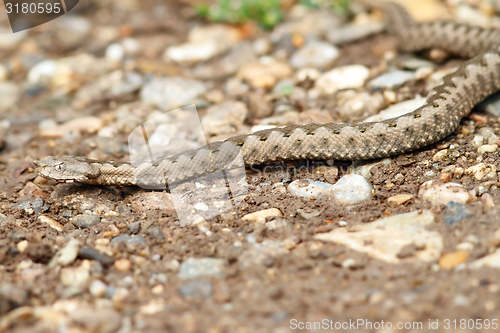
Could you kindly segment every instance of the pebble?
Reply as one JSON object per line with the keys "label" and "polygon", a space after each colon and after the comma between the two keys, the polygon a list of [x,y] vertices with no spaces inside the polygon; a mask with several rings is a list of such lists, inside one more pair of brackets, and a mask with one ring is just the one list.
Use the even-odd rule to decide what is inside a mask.
{"label": "pebble", "polygon": [[483,145],[478,148],[478,150],[477,150],[480,155],[482,155],[486,153],[496,152],[498,149],[498,145],[494,144],[490,145]]}
{"label": "pebble", "polygon": [[121,242],[125,242],[128,245],[136,246],[145,243],[145,239],[141,236],[135,235],[118,235],[111,240],[111,243],[113,243],[117,244]]}
{"label": "pebble", "polygon": [[334,46],[328,43],[319,41],[314,41],[309,43],[308,43],[294,53],[290,59],[290,63],[292,67],[297,69],[302,68],[313,68],[321,70],[328,68],[333,64],[340,54],[339,50]]}
{"label": "pebble", "polygon": [[145,212],[153,210],[157,210],[175,212],[175,208],[171,193],[163,192],[145,192],[141,191],[135,195],[131,198],[131,208],[143,212]]}
{"label": "pebble", "polygon": [[213,291],[213,284],[208,281],[192,281],[181,285],[179,289],[180,294],[184,297],[203,298],[207,299],[212,297]]}
{"label": "pebble", "polygon": [[443,184],[436,184],[436,181],[430,180],[421,185],[419,189],[418,196],[419,198],[430,201],[434,205],[438,205],[443,204],[445,205],[449,202],[454,202],[464,204],[470,200],[470,195],[466,189],[461,185],[457,183],[450,182]]}
{"label": "pebble", "polygon": [[401,102],[393,105],[381,111],[376,115],[367,118],[362,122],[369,122],[380,121],[388,119],[397,117],[413,111],[421,106],[425,103],[426,99],[420,97],[414,99]]}
{"label": "pebble", "polygon": [[332,186],[331,192],[333,197],[336,201],[342,205],[355,205],[370,199],[372,195],[372,187],[370,183],[363,177],[359,175],[352,174],[348,174],[339,179],[337,183]]}
{"label": "pebble", "polygon": [[398,206],[399,206],[411,200],[414,196],[411,194],[399,194],[388,198],[388,202],[393,205]]}
{"label": "pebble", "polygon": [[414,72],[408,71],[395,70],[377,77],[369,81],[368,86],[372,89],[387,89],[402,85],[407,82],[416,78]]}
{"label": "pebble", "polygon": [[289,227],[289,226],[288,222],[284,219],[280,218],[276,218],[264,224],[268,230],[276,230]]}
{"label": "pebble", "polygon": [[39,214],[44,208],[44,199],[38,196],[35,196],[35,197],[23,199],[14,206],[18,208],[22,209],[28,214],[30,215],[35,214]]}
{"label": "pebble", "polygon": [[477,180],[479,181],[484,180],[496,180],[497,178],[497,169],[495,165],[483,163],[478,164],[470,167],[465,170],[465,174],[471,176],[472,176]]}
{"label": "pebble", "polygon": [[84,214],[80,214],[74,217],[72,220],[73,225],[81,229],[84,229],[89,228],[98,224],[101,220],[99,216],[94,215],[90,213],[86,213]]}
{"label": "pebble", "polygon": [[114,262],[114,265],[117,270],[121,272],[125,272],[129,271],[131,267],[131,263],[130,260],[123,258],[121,259],[119,259]]}
{"label": "pebble", "polygon": [[227,80],[224,89],[225,92],[228,97],[235,97],[245,95],[249,90],[249,86],[243,82],[243,80],[239,78],[232,77]]}
{"label": "pebble", "polygon": [[465,23],[470,25],[486,27],[490,25],[490,21],[489,17],[484,14],[480,11],[471,7],[470,5],[466,4],[462,4],[457,6],[454,12],[454,17],[456,21]]}
{"label": "pebble", "polygon": [[248,221],[256,223],[264,223],[266,222],[266,218],[271,217],[281,217],[283,216],[282,212],[278,209],[276,208],[272,208],[270,209],[263,210],[248,214],[242,217],[243,222],[244,221]]}
{"label": "pebble", "polygon": [[207,277],[212,277],[223,278],[224,274],[224,268],[226,264],[225,259],[213,258],[195,258],[191,257],[181,263],[177,276],[181,279],[193,279]]}
{"label": "pebble", "polygon": [[318,210],[310,210],[298,209],[297,212],[298,215],[301,219],[306,220],[310,220],[311,218],[319,216],[322,213]]}
{"label": "pebble", "polygon": [[278,80],[290,77],[292,76],[292,70],[288,64],[267,57],[257,62],[250,63],[244,66],[237,72],[236,77],[245,81],[255,88],[272,88]]}
{"label": "pebble", "polygon": [[495,207],[495,204],[492,196],[488,193],[485,193],[481,195],[481,200],[485,206],[486,207],[490,209]]}
{"label": "pebble", "polygon": [[12,82],[6,81],[0,83],[0,111],[5,112],[15,107],[19,101],[19,99],[21,96],[21,91],[18,85]]}
{"label": "pebble", "polygon": [[41,126],[40,131],[40,136],[46,138],[59,138],[72,133],[78,133],[83,132],[94,133],[103,127],[103,120],[96,117],[90,116],[88,117],[84,117],[71,120],[62,124],[49,127]]}
{"label": "pebble", "polygon": [[381,32],[384,28],[384,24],[380,22],[367,22],[362,24],[350,24],[344,25],[333,30],[328,33],[326,38],[330,42],[336,45],[339,45],[356,41],[377,33]]}
{"label": "pebble", "polygon": [[111,61],[118,62],[122,61],[124,57],[125,53],[125,49],[122,45],[117,43],[113,43],[113,44],[108,45],[105,51],[105,58]]}
{"label": "pebble", "polygon": [[288,190],[293,196],[313,198],[317,198],[320,196],[326,196],[332,189],[332,185],[324,182],[299,179],[294,181],[288,186]]}
{"label": "pebble", "polygon": [[200,99],[200,96],[207,92],[207,88],[203,82],[195,80],[178,77],[165,78],[155,79],[145,84],[141,90],[140,94],[141,100],[144,103],[159,107],[162,111],[170,111],[180,107],[192,104],[196,104]]}
{"label": "pebble", "polygon": [[462,295],[456,295],[453,299],[453,301],[454,305],[458,306],[467,307],[470,305],[470,301],[469,300],[466,296]]}
{"label": "pebble", "polygon": [[[358,225],[347,228],[341,228],[333,230],[328,233],[317,234],[313,238],[325,241],[329,241],[344,245],[356,251],[366,253],[372,257],[392,264],[396,264],[402,261],[421,261],[430,262],[438,259],[443,248],[443,240],[439,232],[427,230],[426,226],[430,226],[435,224],[434,214],[429,210],[396,215],[382,219],[377,220],[371,223]],[[415,244],[417,250],[412,254],[414,255],[399,259],[398,255],[404,247],[413,244]]]}
{"label": "pebble", "polygon": [[468,218],[472,216],[472,214],[463,204],[451,201],[446,204],[446,207],[444,211],[444,220],[446,224],[451,225],[455,224],[464,219]]}
{"label": "pebble", "polygon": [[18,249],[20,253],[23,253],[26,249],[28,247],[29,243],[27,240],[23,240],[21,241],[16,244],[16,248]]}
{"label": "pebble", "polygon": [[469,255],[470,254],[466,251],[460,250],[454,252],[445,254],[440,258],[438,263],[440,267],[444,268],[445,269],[450,269],[455,267],[460,264],[464,263],[467,259]]}
{"label": "pebble", "polygon": [[324,10],[325,11],[317,11],[308,13],[297,18],[280,24],[275,27],[269,38],[272,43],[277,43],[294,35],[302,36],[306,39],[314,39],[325,35],[336,28],[341,25],[341,20],[328,11]]}
{"label": "pebble", "polygon": [[136,222],[128,223],[127,228],[132,234],[137,234],[140,230],[141,226],[141,222],[139,221]]}
{"label": "pebble", "polygon": [[76,260],[80,246],[78,239],[70,239],[66,245],[56,253],[49,264],[49,267],[53,267],[57,265],[64,266],[68,265],[72,263]]}
{"label": "pebble", "polygon": [[369,75],[369,70],[367,67],[360,65],[348,65],[346,66],[338,67],[322,74],[317,80],[315,86],[322,94],[329,95],[333,94],[339,90],[361,88]]}
{"label": "pebble", "polygon": [[201,122],[205,135],[209,136],[236,132],[243,124],[248,112],[246,105],[244,103],[236,101],[228,101],[220,104],[209,107]]}
{"label": "pebble", "polygon": [[227,25],[217,24],[207,26],[195,27],[188,33],[188,43],[168,47],[165,52],[165,56],[166,58],[180,63],[206,61],[234,46],[241,38],[239,31],[237,29]]}
{"label": "pebble", "polygon": [[496,249],[496,251],[481,258],[469,264],[468,267],[472,269],[477,269],[483,267],[500,268],[500,249]]}
{"label": "pebble", "polygon": [[103,282],[100,280],[94,280],[91,284],[89,288],[90,293],[95,297],[103,297],[107,290],[107,285]]}
{"label": "pebble", "polygon": [[165,238],[164,234],[160,227],[156,226],[151,226],[146,230],[146,234],[152,238],[157,240],[159,241],[163,241]]}
{"label": "pebble", "polygon": [[269,53],[272,49],[272,45],[269,40],[269,39],[262,37],[263,38],[258,38],[252,43],[252,47],[254,51],[257,55],[264,55]]}
{"label": "pebble", "polygon": [[[29,294],[27,290],[18,287],[5,281],[0,284],[0,299],[2,299],[2,316],[6,314],[5,312],[21,306],[26,305],[29,301]],[[8,328],[4,326],[0,326],[3,330],[3,327]],[[2,320],[0,324],[4,321]]]}
{"label": "pebble", "polygon": [[37,218],[43,223],[46,223],[52,228],[60,232],[63,230],[63,225],[51,218],[43,215],[42,215]]}
{"label": "pebble", "polygon": [[[267,262],[274,259],[282,256],[288,253],[290,249],[294,247],[298,243],[294,240],[289,241],[265,240],[260,243],[256,243],[252,244],[250,248],[247,249],[242,252],[238,259],[238,264],[242,269],[246,269],[251,268],[258,265],[263,265]],[[284,247],[286,242],[287,244],[288,247]]]}
{"label": "pebble", "polygon": [[107,267],[108,267],[114,264],[115,260],[110,256],[106,254],[87,246],[84,246],[79,249],[78,253],[78,257],[82,259],[94,260],[95,261],[99,262],[102,266]]}
{"label": "pebble", "polygon": [[90,266],[90,261],[85,260],[79,266],[75,268],[71,267],[65,267],[61,269],[61,276],[60,274],[61,283],[65,286],[81,287],[85,285],[90,277],[90,272],[89,274]]}
{"label": "pebble", "polygon": [[385,102],[383,96],[378,93],[370,94],[366,92],[360,92],[353,90],[345,90],[343,91],[339,91],[335,96],[336,103],[339,115],[344,119],[354,119],[358,117],[361,117],[367,114],[373,114],[379,111]]}

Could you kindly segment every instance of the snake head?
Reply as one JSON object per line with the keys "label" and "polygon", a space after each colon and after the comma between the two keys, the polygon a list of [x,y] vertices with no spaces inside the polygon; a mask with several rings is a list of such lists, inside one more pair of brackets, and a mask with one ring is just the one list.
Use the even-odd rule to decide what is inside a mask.
{"label": "snake head", "polygon": [[99,176],[99,170],[89,159],[68,156],[56,157],[49,156],[42,160],[38,160],[32,161],[36,167],[36,170],[41,177],[59,182],[70,182],[93,183],[95,179]]}

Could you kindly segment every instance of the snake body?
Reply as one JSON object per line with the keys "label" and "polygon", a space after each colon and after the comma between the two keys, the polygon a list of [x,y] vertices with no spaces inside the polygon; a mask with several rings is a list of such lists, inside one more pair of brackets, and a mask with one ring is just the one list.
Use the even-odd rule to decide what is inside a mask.
{"label": "snake body", "polygon": [[166,183],[180,182],[220,170],[237,161],[240,155],[246,165],[269,163],[284,160],[310,159],[327,160],[359,160],[379,158],[411,152],[441,140],[455,131],[461,119],[469,113],[475,104],[500,89],[500,29],[474,27],[453,22],[443,21],[416,24],[402,6],[389,2],[375,4],[387,15],[389,30],[397,36],[401,50],[405,51],[438,48],[460,56],[473,58],[461,64],[458,69],[444,77],[443,83],[430,91],[424,105],[412,112],[399,117],[378,122],[351,124],[319,123],[293,125],[256,132],[248,135],[240,135],[193,150],[184,152],[161,160],[156,163],[145,163],[135,166],[128,163],[101,162],[80,157],[48,157],[43,160],[34,162],[41,177],[60,181],[73,181],[92,184],[109,185],[143,185],[158,186]]}

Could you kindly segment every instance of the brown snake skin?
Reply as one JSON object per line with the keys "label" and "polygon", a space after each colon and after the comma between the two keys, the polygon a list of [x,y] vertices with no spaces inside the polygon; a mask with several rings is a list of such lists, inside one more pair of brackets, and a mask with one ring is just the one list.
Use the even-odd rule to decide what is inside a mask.
{"label": "brown snake skin", "polygon": [[[38,172],[43,177],[59,181],[73,181],[92,184],[111,185],[158,185],[179,182],[220,170],[232,163],[240,151],[246,165],[269,163],[284,160],[310,159],[325,160],[359,160],[379,158],[410,152],[437,142],[455,131],[461,119],[469,113],[475,104],[500,89],[500,30],[470,26],[452,22],[415,23],[401,6],[389,1],[376,4],[387,16],[389,30],[398,37],[400,48],[405,51],[438,48],[463,57],[475,57],[465,62],[454,72],[444,77],[444,83],[436,87],[429,93],[425,105],[406,115],[379,122],[352,124],[318,123],[293,125],[237,136],[161,160],[158,164],[144,163],[136,167],[126,163],[101,162],[79,157],[48,157],[41,161],[34,161]],[[374,6],[373,1],[366,1],[370,6]]]}

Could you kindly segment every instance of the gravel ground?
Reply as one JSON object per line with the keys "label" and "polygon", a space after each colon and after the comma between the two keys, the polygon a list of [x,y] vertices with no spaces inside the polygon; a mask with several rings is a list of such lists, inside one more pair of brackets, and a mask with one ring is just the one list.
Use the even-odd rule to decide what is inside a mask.
{"label": "gravel ground", "polygon": [[[246,168],[246,175],[232,170],[229,196],[224,180],[201,179],[168,191],[126,187],[91,186],[72,183],[57,184],[37,176],[32,161],[50,155],[72,155],[127,162],[136,155],[129,151],[130,133],[144,125],[165,154],[255,130],[296,123],[358,121],[371,117],[391,117],[417,107],[429,90],[460,61],[436,49],[419,55],[398,53],[394,38],[383,32],[382,15],[354,5],[349,16],[334,15],[330,9],[312,9],[288,2],[286,19],[268,32],[253,24],[238,26],[211,23],[198,18],[190,2],[132,1],[98,1],[81,7],[72,18],[64,17],[23,34],[1,34],[0,53],[0,332],[277,332],[339,330],[350,332],[429,331],[496,332],[500,315],[499,293],[500,241],[498,162],[500,115],[494,98],[479,106],[450,137],[421,151],[379,161],[336,163],[329,161],[300,161]],[[420,20],[442,17],[496,27],[500,18],[487,0],[450,6],[425,0],[409,12]],[[164,116],[165,112],[195,104],[195,116],[186,121],[187,108]]]}

